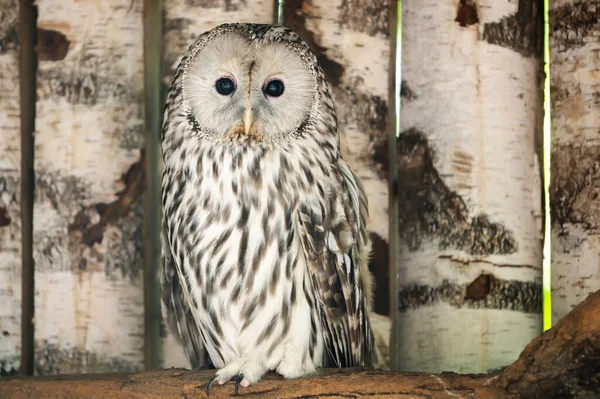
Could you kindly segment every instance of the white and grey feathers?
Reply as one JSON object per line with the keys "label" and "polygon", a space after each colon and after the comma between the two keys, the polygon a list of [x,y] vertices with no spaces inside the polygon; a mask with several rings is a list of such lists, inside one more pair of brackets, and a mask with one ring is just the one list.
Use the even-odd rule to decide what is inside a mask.
{"label": "white and grey feathers", "polygon": [[[324,75],[313,53],[297,34],[285,27],[253,24],[225,24],[201,35],[189,49],[176,70],[167,98],[162,135],[164,166],[162,185],[163,221],[163,264],[161,275],[163,313],[170,327],[178,334],[194,367],[216,366],[216,380],[222,383],[236,376],[243,387],[258,381],[267,370],[275,370],[289,379],[305,375],[322,366],[366,366],[375,364],[375,348],[368,315],[372,282],[367,266],[367,200],[361,183],[340,155],[337,118]],[[268,95],[267,86],[276,79],[285,88],[282,95]],[[227,96],[216,89],[221,79],[226,79]]]}

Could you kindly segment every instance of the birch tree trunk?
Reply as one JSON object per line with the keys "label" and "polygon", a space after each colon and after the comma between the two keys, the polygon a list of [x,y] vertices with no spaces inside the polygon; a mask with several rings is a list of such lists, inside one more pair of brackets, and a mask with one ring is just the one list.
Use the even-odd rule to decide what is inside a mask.
{"label": "birch tree trunk", "polygon": [[14,374],[19,370],[20,362],[21,332],[21,230],[20,207],[20,163],[21,159],[20,130],[19,73],[19,51],[17,39],[18,23],[18,11],[17,0],[0,0],[0,335],[0,376]]}
{"label": "birch tree trunk", "polygon": [[400,206],[399,315],[393,364],[403,371],[454,371],[464,373],[486,372],[506,365],[515,360],[525,345],[542,331],[542,209],[540,165],[542,106],[542,52],[543,2],[539,0],[404,0],[403,7],[401,135],[398,142],[398,201]]}
{"label": "birch tree trunk", "polygon": [[[164,64],[163,68],[164,74],[163,85],[165,94],[170,86],[173,73],[186,51],[199,35],[223,23],[240,22],[247,22],[268,24],[274,23],[276,6],[275,2],[270,0],[244,1],[245,0],[164,0]],[[180,343],[163,324],[162,362],[164,368],[175,367],[190,368],[190,364]]]}
{"label": "birch tree trunk", "polygon": [[374,251],[371,268],[375,278],[375,311],[389,315],[389,282],[388,249],[389,237],[388,184],[384,169],[387,162],[388,108],[388,91],[394,89],[389,87],[390,45],[389,35],[390,5],[388,0],[369,2],[361,0],[338,0],[323,2],[308,0],[286,0],[283,4],[283,24],[293,29],[305,40],[315,53],[328,81],[335,105],[340,127],[342,154],[364,184],[369,201],[369,217],[368,226]]}
{"label": "birch tree trunk", "polygon": [[142,0],[115,0],[108,2],[92,0],[38,0],[38,73],[35,162],[36,186],[34,209],[34,248],[36,293],[35,300],[35,373],[40,374],[99,372],[123,370],[140,370],[143,366],[144,309],[142,280],[143,204],[142,194],[144,178],[141,150],[144,146]]}
{"label": "birch tree trunk", "polygon": [[600,129],[600,0],[577,1],[555,0],[550,3],[550,41],[552,141],[551,186],[550,191],[552,223],[552,322],[556,323],[575,306],[585,299],[590,293],[600,289],[600,199],[598,195],[600,188],[600,144],[598,140]]}

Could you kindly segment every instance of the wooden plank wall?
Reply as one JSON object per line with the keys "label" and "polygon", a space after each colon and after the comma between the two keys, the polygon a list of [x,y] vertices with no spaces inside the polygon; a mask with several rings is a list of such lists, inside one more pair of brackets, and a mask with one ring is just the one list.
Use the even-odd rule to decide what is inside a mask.
{"label": "wooden plank wall", "polygon": [[116,0],[109,2],[90,0],[38,0],[39,58],[35,147],[36,188],[34,210],[35,307],[35,373],[42,374],[138,370],[143,368],[144,317],[142,276],[143,204],[142,194],[144,177],[141,150],[144,146],[143,120],[143,47],[142,0]]}
{"label": "wooden plank wall", "polygon": [[19,52],[17,36],[18,26],[18,13],[17,0],[0,0],[0,375],[14,374],[20,367],[21,330],[21,241],[20,182],[21,168],[19,78]]}
{"label": "wooden plank wall", "polygon": [[[144,355],[144,335],[153,322],[148,316],[144,321],[144,253],[156,255],[156,251],[144,251],[144,225],[151,226],[144,214],[144,185],[153,178],[145,175],[145,150],[159,144],[155,132],[145,132],[144,103],[158,92],[166,93],[174,70],[183,54],[199,34],[225,22],[275,23],[279,20],[296,30],[316,52],[330,82],[342,131],[343,154],[363,181],[369,194],[371,218],[369,226],[376,256],[371,265],[377,277],[378,312],[388,314],[388,193],[386,177],[390,48],[389,0],[366,4],[360,0],[340,0],[321,4],[300,0],[286,1],[282,10],[278,1],[172,0],[152,2],[163,17],[162,45],[149,52],[150,41],[144,42],[144,22],[154,14],[144,12],[144,0],[115,0],[107,3],[94,0],[36,0],[38,37],[37,99],[35,105],[35,191],[33,217],[33,255],[35,263],[35,315],[34,374],[135,371],[157,362],[163,367],[190,367],[178,342],[161,325],[159,357]],[[0,247],[0,368],[4,374],[14,372],[19,368],[20,344],[20,275],[21,255],[19,187],[21,150],[19,139],[18,54],[16,45],[17,0],[0,0]],[[144,87],[144,57],[158,57],[162,46],[162,87],[149,94]],[[145,267],[155,267],[150,260]]]}

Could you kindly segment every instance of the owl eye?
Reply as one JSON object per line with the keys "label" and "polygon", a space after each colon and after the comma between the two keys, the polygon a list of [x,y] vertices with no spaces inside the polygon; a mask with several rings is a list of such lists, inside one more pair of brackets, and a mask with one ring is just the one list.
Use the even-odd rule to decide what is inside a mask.
{"label": "owl eye", "polygon": [[282,81],[280,80],[272,80],[267,83],[267,84],[263,90],[265,94],[274,97],[278,97],[282,95],[284,91],[284,85]]}
{"label": "owl eye", "polygon": [[222,95],[228,95],[232,93],[235,89],[235,85],[231,78],[221,78],[216,81],[215,87],[218,93]]}

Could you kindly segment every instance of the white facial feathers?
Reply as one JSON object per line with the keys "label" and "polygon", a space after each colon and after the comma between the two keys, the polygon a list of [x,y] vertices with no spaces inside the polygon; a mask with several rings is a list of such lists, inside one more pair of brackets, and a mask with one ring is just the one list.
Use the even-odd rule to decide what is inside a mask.
{"label": "white facial feathers", "polygon": [[[310,113],[317,91],[317,83],[307,66],[294,49],[284,43],[261,40],[251,40],[237,32],[229,32],[220,35],[206,43],[189,65],[184,85],[187,103],[197,123],[218,137],[228,136],[235,132],[243,134],[248,134],[271,141],[276,141],[296,131]],[[222,78],[230,79],[236,88],[230,93],[225,95],[216,90],[217,81]],[[280,81],[283,86],[283,93],[278,96],[269,95],[266,86],[273,81]]]}

